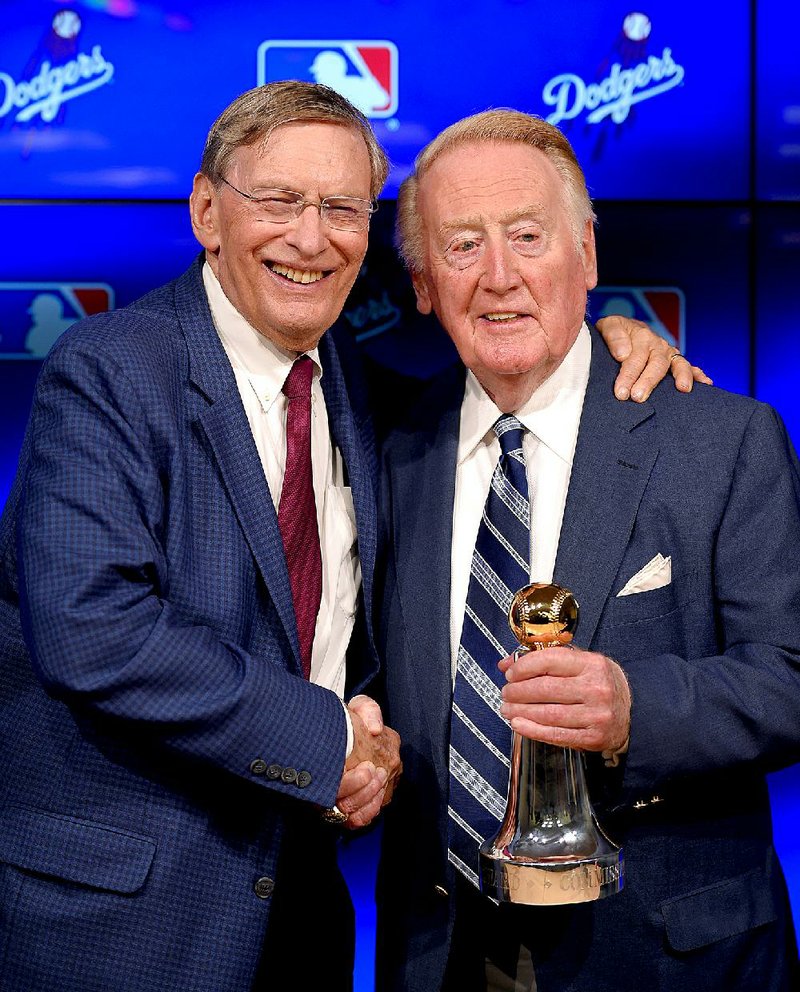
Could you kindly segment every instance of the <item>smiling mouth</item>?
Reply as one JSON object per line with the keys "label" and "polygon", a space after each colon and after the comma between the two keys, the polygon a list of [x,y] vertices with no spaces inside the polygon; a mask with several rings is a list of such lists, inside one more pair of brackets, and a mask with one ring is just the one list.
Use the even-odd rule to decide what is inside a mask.
{"label": "smiling mouth", "polygon": [[305,285],[317,282],[331,273],[319,270],[301,270],[278,263],[266,263],[267,267],[274,273],[293,283]]}
{"label": "smiling mouth", "polygon": [[483,315],[483,318],[491,322],[507,322],[527,315],[516,312],[498,312],[496,313],[488,313]]}

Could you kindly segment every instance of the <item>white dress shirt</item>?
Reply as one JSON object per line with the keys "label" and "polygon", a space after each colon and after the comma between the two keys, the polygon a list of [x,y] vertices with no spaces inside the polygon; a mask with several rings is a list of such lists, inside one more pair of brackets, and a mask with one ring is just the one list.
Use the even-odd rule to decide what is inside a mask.
{"label": "white dress shirt", "polygon": [[[537,582],[552,582],[559,538],[591,360],[591,340],[588,327],[584,324],[569,352],[556,370],[515,414],[528,431],[523,440],[531,510],[530,580]],[[451,663],[454,677],[466,603],[472,558],[481,518],[493,473],[501,452],[500,443],[491,427],[502,413],[485,392],[472,373],[468,371],[464,398],[461,407],[456,477],[451,558]]]}
{"label": "white dress shirt", "polygon": [[[354,623],[361,572],[357,551],[355,512],[350,488],[344,485],[344,466],[342,456],[331,440],[325,403],[320,383],[322,372],[317,348],[308,353],[314,364],[311,401],[312,413],[311,439],[313,483],[321,548],[322,572],[322,592],[311,657],[311,681],[332,690],[343,698],[345,679],[345,655]],[[208,263],[203,266],[203,278],[214,324],[231,364],[276,512],[279,504],[286,461],[286,398],[281,389],[298,354],[284,351],[254,329],[228,300]],[[352,730],[348,716],[348,754],[352,745]]]}

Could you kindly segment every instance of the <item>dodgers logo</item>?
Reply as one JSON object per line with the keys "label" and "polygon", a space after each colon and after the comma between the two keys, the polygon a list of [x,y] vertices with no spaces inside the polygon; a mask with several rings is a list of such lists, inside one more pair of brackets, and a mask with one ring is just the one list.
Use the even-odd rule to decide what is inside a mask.
{"label": "dodgers logo", "polygon": [[62,123],[64,116],[64,104],[107,84],[113,77],[115,66],[104,58],[100,45],[94,45],[89,52],[79,50],[79,37],[82,27],[80,18],[74,10],[62,9],[55,14],[39,45],[18,78],[10,72],[0,71],[0,123],[4,117],[16,123],[35,122],[37,118],[46,123]]}
{"label": "dodgers logo", "polygon": [[113,291],[108,285],[99,283],[7,282],[0,284],[0,359],[40,359],[44,357],[61,334],[74,322],[89,315],[110,310],[114,305]]}
{"label": "dodgers logo", "polygon": [[685,344],[685,299],[682,290],[672,287],[599,286],[590,293],[590,312],[593,320],[612,314],[638,319],[647,323],[657,333],[683,353]]}
{"label": "dodgers logo", "polygon": [[323,40],[282,40],[263,42],[258,49],[258,84],[289,79],[325,84],[346,98],[366,116],[372,119],[390,118],[396,113],[398,104],[398,54],[396,46],[392,42],[384,40],[363,41]]}
{"label": "dodgers logo", "polygon": [[674,58],[671,48],[664,46],[658,54],[647,52],[652,29],[650,18],[645,13],[632,12],[624,18],[620,34],[613,44],[610,52],[599,68],[594,81],[587,81],[575,72],[565,72],[552,77],[544,86],[542,96],[544,103],[554,109],[547,117],[548,122],[556,125],[585,113],[585,123],[596,124],[609,117],[616,124],[622,124],[628,117],[633,106],[662,94],[682,83],[685,75],[684,67]]}

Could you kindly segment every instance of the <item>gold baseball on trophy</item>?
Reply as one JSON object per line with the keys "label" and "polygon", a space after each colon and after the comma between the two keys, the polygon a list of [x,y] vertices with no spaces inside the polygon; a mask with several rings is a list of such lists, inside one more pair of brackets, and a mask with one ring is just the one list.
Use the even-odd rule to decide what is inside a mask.
{"label": "gold baseball on trophy", "polygon": [[578,604],[571,592],[559,586],[543,583],[535,583],[524,587],[515,594],[509,612],[509,625],[520,644],[526,647],[562,645],[571,642],[578,620]]}

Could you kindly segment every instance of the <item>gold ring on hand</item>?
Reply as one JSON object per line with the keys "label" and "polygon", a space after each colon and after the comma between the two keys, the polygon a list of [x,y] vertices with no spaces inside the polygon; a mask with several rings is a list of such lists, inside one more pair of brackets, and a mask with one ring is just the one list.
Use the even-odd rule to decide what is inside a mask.
{"label": "gold ring on hand", "polygon": [[334,807],[323,809],[321,813],[323,819],[326,823],[337,824],[335,825],[342,824],[347,821],[348,815],[339,809],[337,805],[332,806]]}

